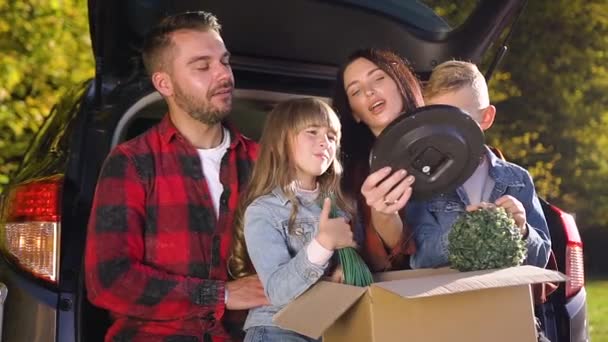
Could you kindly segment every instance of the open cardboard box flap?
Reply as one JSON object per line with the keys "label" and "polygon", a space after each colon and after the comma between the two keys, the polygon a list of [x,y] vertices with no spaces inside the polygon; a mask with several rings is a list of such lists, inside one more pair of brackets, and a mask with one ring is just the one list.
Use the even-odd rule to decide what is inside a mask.
{"label": "open cardboard box flap", "polygon": [[424,274],[419,277],[413,277],[406,279],[392,280],[375,283],[370,286],[379,287],[406,298],[417,298],[451,294],[469,291],[474,291],[484,289],[504,287],[549,282],[559,282],[567,280],[565,276],[556,272],[532,266],[522,266],[503,269],[468,272],[460,272],[453,270],[447,271],[441,270],[436,274]]}
{"label": "open cardboard box flap", "polygon": [[327,328],[328,328],[354,304],[367,290],[367,288],[353,286],[323,281],[318,282],[318,283],[280,311],[273,317],[273,321],[281,327],[289,329],[310,337],[319,338]]}
{"label": "open cardboard box flap", "polygon": [[[566,280],[566,276],[560,273],[531,266],[520,266],[511,268],[468,272],[460,272],[446,268],[402,271],[382,273],[375,275],[375,283],[370,287],[378,287],[391,292],[404,298],[418,298],[452,294],[487,289],[548,282],[560,282]],[[281,327],[292,330],[307,336],[318,338],[369,290],[368,289],[341,284],[321,281],[284,308],[274,316],[273,321]]]}

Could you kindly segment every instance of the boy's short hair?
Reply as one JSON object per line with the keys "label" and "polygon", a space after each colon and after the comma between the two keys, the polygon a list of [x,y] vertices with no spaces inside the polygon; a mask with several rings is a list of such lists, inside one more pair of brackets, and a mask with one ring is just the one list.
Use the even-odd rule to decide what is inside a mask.
{"label": "boy's short hair", "polygon": [[452,60],[442,63],[434,68],[428,81],[424,89],[424,97],[427,99],[450,92],[456,91],[465,87],[470,87],[476,94],[484,106],[490,105],[487,85],[484,77],[475,64],[469,62]]}
{"label": "boy's short hair", "polygon": [[152,74],[160,69],[165,61],[166,55],[173,43],[171,35],[175,32],[181,30],[211,31],[220,32],[221,26],[216,16],[211,13],[203,11],[197,11],[193,12],[187,12],[170,16],[165,18],[147,34],[144,40],[142,51],[142,57],[144,65],[148,74]]}

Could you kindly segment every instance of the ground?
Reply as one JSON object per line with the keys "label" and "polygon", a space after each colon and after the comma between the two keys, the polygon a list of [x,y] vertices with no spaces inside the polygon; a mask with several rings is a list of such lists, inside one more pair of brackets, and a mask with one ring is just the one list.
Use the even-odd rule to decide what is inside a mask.
{"label": "ground", "polygon": [[602,279],[593,279],[588,281],[586,285],[586,289],[588,293],[587,299],[589,315],[591,340],[593,342],[608,342],[608,278]]}

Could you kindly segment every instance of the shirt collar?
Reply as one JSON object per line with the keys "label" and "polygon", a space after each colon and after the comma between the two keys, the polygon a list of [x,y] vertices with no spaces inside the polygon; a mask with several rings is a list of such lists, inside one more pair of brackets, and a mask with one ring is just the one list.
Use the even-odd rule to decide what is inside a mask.
{"label": "shirt collar", "polygon": [[[164,143],[169,144],[176,138],[182,141],[186,141],[183,136],[175,126],[171,120],[168,112],[162,119],[158,126],[159,132],[161,136]],[[229,149],[236,149],[240,144],[246,153],[247,150],[247,144],[245,143],[245,139],[248,139],[241,134],[235,126],[234,124],[227,120],[222,122],[222,125],[228,129],[230,136],[230,144]]]}
{"label": "shirt collar", "polygon": [[280,201],[281,205],[286,205],[289,201],[289,200],[283,190],[279,185],[272,190],[272,194]]}
{"label": "shirt collar", "polygon": [[508,162],[503,160],[498,157],[485,145],[485,152],[488,158],[490,164],[489,169],[489,174],[497,183],[501,183],[507,186],[516,186],[521,184],[521,178],[514,170],[513,165]]}

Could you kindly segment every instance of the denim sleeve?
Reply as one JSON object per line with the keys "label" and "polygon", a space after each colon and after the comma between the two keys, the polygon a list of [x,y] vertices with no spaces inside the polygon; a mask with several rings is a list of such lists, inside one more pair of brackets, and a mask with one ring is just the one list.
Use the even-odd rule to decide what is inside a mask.
{"label": "denim sleeve", "polygon": [[266,295],[272,305],[279,306],[287,304],[304,292],[321,278],[327,265],[321,266],[315,265],[309,261],[306,252],[306,245],[292,258],[289,252],[286,240],[278,219],[273,216],[272,211],[261,204],[254,203],[247,208],[244,218],[244,234],[248,253],[254,267],[264,287]]}
{"label": "denim sleeve", "polygon": [[441,267],[448,264],[448,238],[449,230],[442,227],[433,214],[428,210],[425,202],[411,202],[407,204],[405,217],[407,224],[411,227],[416,246],[416,251],[410,258],[410,265],[412,269]]}
{"label": "denim sleeve", "polygon": [[549,258],[551,247],[551,241],[547,223],[539,200],[537,196],[533,182],[529,174],[526,172],[524,182],[525,185],[520,192],[519,200],[522,202],[526,211],[526,218],[528,225],[529,234],[526,241],[527,242],[528,254],[525,264],[532,265],[544,268],[547,264]]}

